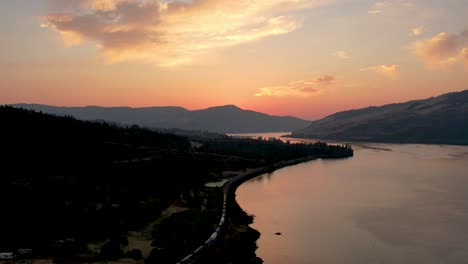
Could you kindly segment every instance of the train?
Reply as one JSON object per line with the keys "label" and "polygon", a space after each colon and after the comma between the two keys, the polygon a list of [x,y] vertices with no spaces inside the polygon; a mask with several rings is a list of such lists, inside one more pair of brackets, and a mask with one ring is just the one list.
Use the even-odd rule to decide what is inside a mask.
{"label": "train", "polygon": [[224,193],[223,202],[223,208],[222,213],[220,219],[220,221],[215,230],[211,235],[204,243],[204,244],[200,246],[176,264],[181,264],[192,263],[207,249],[210,247],[221,237],[224,225],[225,225],[227,202],[227,195],[228,194]]}

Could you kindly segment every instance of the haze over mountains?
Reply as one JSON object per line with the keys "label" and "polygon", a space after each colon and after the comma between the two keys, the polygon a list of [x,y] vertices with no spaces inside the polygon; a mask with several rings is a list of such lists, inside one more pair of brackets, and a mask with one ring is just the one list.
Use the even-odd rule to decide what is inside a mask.
{"label": "haze over mountains", "polygon": [[416,100],[407,102],[340,112],[334,114],[313,122],[307,128],[293,132],[292,137],[358,141],[381,142],[408,143],[458,144],[468,144],[468,90],[451,93],[422,100]]}
{"label": "haze over mountains", "polygon": [[234,105],[229,105],[209,108],[201,110],[190,111],[184,108],[171,106],[167,107],[154,107],[140,108],[118,107],[99,107],[95,106],[81,107],[58,107],[45,105],[31,104],[15,104],[14,107],[29,109],[57,115],[68,115],[84,120],[101,120],[125,124],[136,124],[144,127],[155,128],[173,128],[189,130],[198,130],[222,133],[244,133],[267,132],[279,132],[292,131],[304,128],[310,124],[310,121],[304,120],[289,116],[273,116],[248,110],[244,110]]}

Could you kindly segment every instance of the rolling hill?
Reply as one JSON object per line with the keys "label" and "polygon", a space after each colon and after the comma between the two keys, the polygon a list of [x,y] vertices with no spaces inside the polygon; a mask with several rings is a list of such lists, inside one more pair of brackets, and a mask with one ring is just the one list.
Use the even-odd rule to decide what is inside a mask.
{"label": "rolling hill", "polygon": [[293,132],[291,136],[301,138],[332,139],[336,140],[405,143],[461,144],[468,144],[468,90],[451,93],[426,99],[407,102],[340,112],[334,114],[313,122],[307,128]]}
{"label": "rolling hill", "polygon": [[309,125],[311,122],[290,116],[273,116],[248,110],[244,110],[236,106],[232,105],[213,107],[201,110],[191,111],[181,107],[154,107],[140,108],[118,107],[99,107],[95,106],[81,107],[61,107],[33,104],[15,104],[14,107],[39,111],[52,114],[73,116],[79,119],[86,120],[101,120],[125,124],[136,124],[144,127],[155,128],[172,128],[190,130],[198,130],[222,133],[244,133],[267,132],[281,132],[298,130]]}

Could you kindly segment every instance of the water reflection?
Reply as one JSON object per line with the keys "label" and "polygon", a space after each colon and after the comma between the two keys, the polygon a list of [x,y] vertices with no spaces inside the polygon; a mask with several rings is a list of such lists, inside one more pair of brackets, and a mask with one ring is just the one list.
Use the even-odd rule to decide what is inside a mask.
{"label": "water reflection", "polygon": [[[248,182],[237,190],[237,199],[242,208],[256,216],[253,227],[262,233],[257,254],[268,264],[289,263],[468,263],[468,193],[465,188],[468,184],[468,147],[461,146],[370,144],[355,144],[355,158],[340,160],[318,160],[283,169]],[[275,232],[282,232],[278,237]]]}
{"label": "water reflection", "polygon": [[270,173],[264,174],[253,179],[251,181],[257,182],[261,182],[265,181],[269,182],[273,176],[274,174],[274,172],[272,172]]}

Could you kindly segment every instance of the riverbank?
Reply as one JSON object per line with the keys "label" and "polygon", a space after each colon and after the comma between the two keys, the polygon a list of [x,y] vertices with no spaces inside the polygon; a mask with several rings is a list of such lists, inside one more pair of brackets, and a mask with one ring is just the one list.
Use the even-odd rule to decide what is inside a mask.
{"label": "riverbank", "polygon": [[286,134],[281,136],[283,138],[289,140],[295,140],[305,142],[317,141],[326,142],[346,142],[354,145],[355,144],[414,144],[435,145],[464,146],[468,146],[468,141],[464,140],[450,140],[446,139],[442,140],[433,139],[435,140],[415,139],[405,139],[397,138],[393,139],[377,138],[378,139],[368,137],[364,138],[360,137],[329,137],[331,138],[299,135],[290,134]]}
{"label": "riverbank", "polygon": [[280,162],[263,167],[249,170],[244,172],[233,178],[226,183],[223,188],[223,192],[227,194],[228,196],[235,195],[235,191],[239,185],[249,180],[259,176],[266,173],[270,173],[274,171],[282,168],[299,164],[305,162],[317,159],[318,158],[323,158],[324,156],[310,156],[301,158],[285,161]]}
{"label": "riverbank", "polygon": [[240,173],[236,176],[230,179],[223,187],[223,192],[226,197],[226,208],[230,209],[226,211],[226,215],[223,214],[222,218],[225,217],[227,225],[223,229],[223,234],[217,243],[198,257],[197,263],[203,263],[212,264],[216,263],[249,264],[256,264],[263,263],[262,259],[256,256],[255,252],[257,248],[256,242],[260,237],[261,234],[256,230],[248,226],[253,223],[254,216],[248,214],[240,207],[235,198],[236,189],[243,183],[249,180],[267,173],[271,173],[276,170],[286,167],[317,159],[317,156],[309,156],[307,157],[280,162],[263,167],[254,169],[248,169]]}
{"label": "riverbank", "polygon": [[[467,233],[466,215],[459,212],[467,212],[468,205],[463,187],[468,180],[466,176],[468,148],[460,146],[404,145],[374,144],[375,148],[363,148],[353,145],[356,154],[352,159],[334,160],[319,160],[279,170],[270,176],[265,175],[242,184],[236,191],[236,200],[245,211],[256,216],[255,221],[251,226],[262,234],[258,241],[257,255],[269,264],[296,263],[334,263],[338,264],[357,263],[467,263],[468,258],[466,254],[468,245],[463,239]],[[281,232],[282,236],[276,236],[275,232]],[[449,248],[445,245],[458,245]]]}
{"label": "riverbank", "polygon": [[[213,243],[219,241],[226,228],[219,228],[227,223],[220,214],[229,194],[233,193],[229,186],[225,195],[222,188],[210,189],[205,183],[233,177],[232,186],[250,178],[294,163],[299,158],[322,155],[333,156],[352,155],[352,150],[347,146],[330,146],[324,143],[306,144],[292,144],[271,138],[239,139],[226,137],[216,138],[186,138],[156,133],[136,127],[121,127],[104,123],[83,122],[72,118],[62,118],[23,110],[5,109],[5,116],[11,123],[6,131],[6,152],[15,154],[7,157],[6,164],[15,169],[15,173],[2,178],[0,201],[8,216],[2,219],[0,243],[0,258],[21,262],[27,256],[21,256],[20,249],[27,249],[29,259],[53,259],[58,263],[84,263],[120,260],[128,257],[140,261],[149,253],[145,263],[175,263],[193,252],[200,252],[200,246],[206,243],[209,249]],[[188,209],[157,221],[170,204]],[[38,221],[30,221],[30,215],[42,215]],[[26,129],[22,124],[35,124]],[[143,244],[141,235],[148,234]],[[20,200],[7,198],[21,196]],[[20,153],[31,153],[27,157]],[[235,174],[224,172],[241,172]]]}

